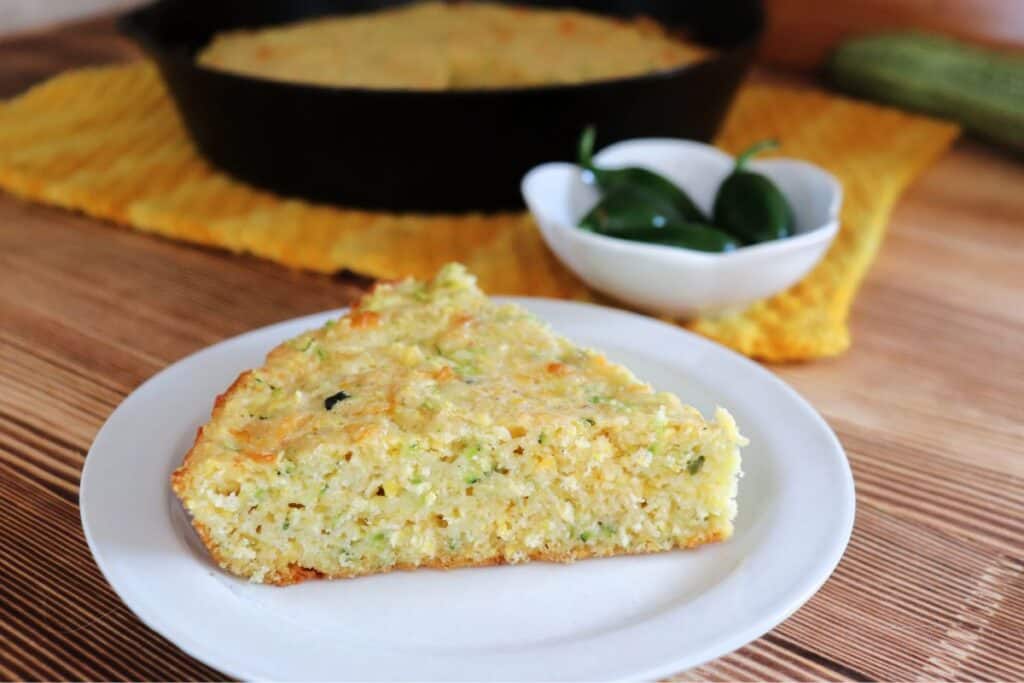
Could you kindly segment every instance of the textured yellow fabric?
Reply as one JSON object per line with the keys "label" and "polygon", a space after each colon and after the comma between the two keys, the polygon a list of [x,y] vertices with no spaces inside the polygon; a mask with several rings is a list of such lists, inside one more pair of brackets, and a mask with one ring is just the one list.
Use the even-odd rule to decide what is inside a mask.
{"label": "textured yellow fabric", "polygon": [[[166,237],[253,254],[295,267],[328,273],[345,268],[374,277],[429,276],[446,261],[461,261],[474,271],[487,292],[590,299],[589,291],[548,252],[530,218],[524,214],[413,215],[351,210],[283,198],[245,185],[211,168],[199,156],[189,140],[154,68],[146,62],[127,65],[76,70],[57,77],[0,106],[0,187],[16,195],[72,209]],[[690,322],[689,327],[751,356],[773,361],[798,360],[837,354],[849,346],[847,318],[852,299],[879,246],[891,206],[908,182],[957,135],[954,126],[817,92],[751,84],[743,89],[730,113],[719,143],[732,153],[754,140],[776,136],[785,155],[807,159],[829,169],[843,182],[845,194],[840,235],[825,259],[805,280],[788,291],[736,314]]]}

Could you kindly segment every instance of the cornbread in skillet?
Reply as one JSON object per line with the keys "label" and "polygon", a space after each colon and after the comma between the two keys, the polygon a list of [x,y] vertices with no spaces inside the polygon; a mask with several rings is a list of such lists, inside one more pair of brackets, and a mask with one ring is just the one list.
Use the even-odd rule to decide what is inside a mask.
{"label": "cornbread in skillet", "polygon": [[171,483],[210,552],[224,569],[257,582],[287,584],[315,577],[350,577],[401,568],[473,566],[539,560],[568,561],[590,557],[662,551],[725,539],[732,534],[742,439],[731,416],[721,407],[710,421],[669,393],[659,393],[596,351],[575,346],[521,307],[490,302],[461,265],[443,267],[432,282],[405,281],[379,286],[347,315],[276,347],[260,368],[243,373],[218,401]]}
{"label": "cornbread in skillet", "polygon": [[560,10],[487,3],[424,2],[363,14],[325,17],[257,30],[236,30],[218,34],[198,57],[199,64],[231,72],[290,82],[335,86],[440,90],[467,88],[492,88],[582,82],[643,74],[673,68],[703,58],[705,51],[668,35],[657,23],[647,19],[622,20],[576,10]]}

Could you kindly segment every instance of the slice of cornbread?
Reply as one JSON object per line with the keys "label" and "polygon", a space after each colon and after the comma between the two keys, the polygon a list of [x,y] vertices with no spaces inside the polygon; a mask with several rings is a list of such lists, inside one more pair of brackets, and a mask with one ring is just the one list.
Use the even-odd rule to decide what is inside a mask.
{"label": "slice of cornbread", "polygon": [[261,368],[243,373],[216,402],[211,418],[171,481],[210,552],[225,569],[258,582],[286,584],[314,577],[349,577],[400,568],[469,566],[541,560],[567,561],[589,557],[660,551],[728,538],[731,532],[743,440],[729,414],[720,408],[711,422],[669,393],[658,393],[597,352],[575,346],[522,308],[488,301],[462,266],[449,264],[429,284],[411,280],[379,286],[345,316],[276,347]]}

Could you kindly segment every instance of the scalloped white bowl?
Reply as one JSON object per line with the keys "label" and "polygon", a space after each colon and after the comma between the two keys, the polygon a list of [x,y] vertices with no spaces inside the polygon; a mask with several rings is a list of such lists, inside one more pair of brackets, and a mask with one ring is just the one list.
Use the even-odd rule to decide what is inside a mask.
{"label": "scalloped white bowl", "polygon": [[[714,253],[634,242],[603,236],[577,228],[578,221],[599,201],[599,192],[582,180],[579,166],[558,162],[542,164],[527,172],[520,189],[549,247],[563,263],[594,289],[645,311],[675,317],[687,317],[736,309],[777,293],[796,283],[819,262],[838,233],[842,188],[835,176],[812,164],[794,159],[775,158],[750,162],[748,167],[770,177],[786,196],[794,211],[796,234],[788,238],[742,247],[730,252]],[[612,145],[595,156],[595,164],[608,167],[641,166],[654,170],[684,188],[702,210],[709,214],[718,185],[733,169],[734,159],[710,145],[681,140],[652,138],[626,141]]]}

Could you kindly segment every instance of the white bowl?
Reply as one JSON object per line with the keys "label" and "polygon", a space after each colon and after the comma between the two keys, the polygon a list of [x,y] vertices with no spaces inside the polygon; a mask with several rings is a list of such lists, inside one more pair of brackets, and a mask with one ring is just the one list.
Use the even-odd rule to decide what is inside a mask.
{"label": "white bowl", "polygon": [[[635,242],[602,236],[576,227],[579,221],[599,200],[599,191],[582,181],[580,167],[567,163],[547,163],[530,170],[522,180],[521,192],[546,241],[558,258],[592,288],[645,311],[676,317],[687,317],[736,309],[779,292],[796,283],[818,263],[837,234],[842,189],[835,177],[815,165],[797,160],[776,158],[748,163],[748,167],[769,177],[783,191],[794,211],[796,233],[791,237],[739,248],[731,252],[715,253]],[[595,155],[595,164],[606,167],[641,166],[656,171],[684,189],[704,212],[709,214],[717,188],[734,167],[734,159],[710,145],[676,139],[639,139],[614,144]]]}

